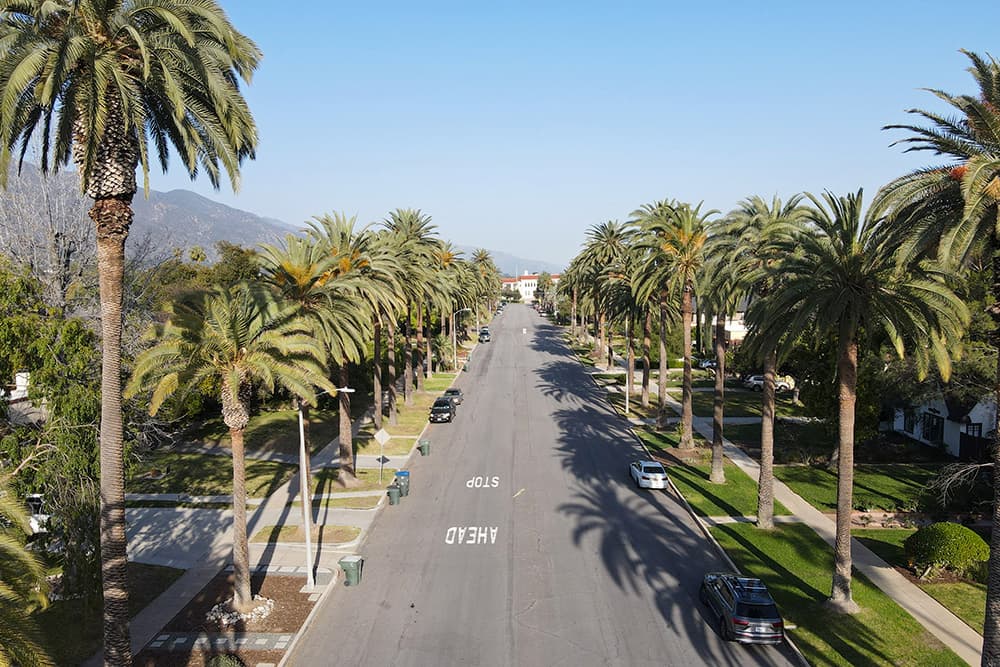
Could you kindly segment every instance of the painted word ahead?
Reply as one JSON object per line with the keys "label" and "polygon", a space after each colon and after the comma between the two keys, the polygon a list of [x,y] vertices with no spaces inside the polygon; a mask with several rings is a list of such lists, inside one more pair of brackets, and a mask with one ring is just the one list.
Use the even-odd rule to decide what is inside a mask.
{"label": "painted word ahead", "polygon": [[494,526],[451,526],[446,532],[445,543],[449,545],[476,545],[495,544],[498,532],[498,528]]}

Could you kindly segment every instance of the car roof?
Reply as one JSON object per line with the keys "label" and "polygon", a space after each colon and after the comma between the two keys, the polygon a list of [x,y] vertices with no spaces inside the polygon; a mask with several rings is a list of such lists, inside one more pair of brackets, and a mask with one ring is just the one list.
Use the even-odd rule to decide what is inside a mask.
{"label": "car roof", "polygon": [[769,593],[763,581],[757,578],[744,576],[733,573],[718,573],[720,577],[726,580],[732,587],[734,591],[742,602],[765,604],[774,604],[774,600]]}
{"label": "car roof", "polygon": [[459,388],[447,388],[445,391],[446,394],[459,394],[461,393],[461,389]]}
{"label": "car roof", "polygon": [[631,463],[645,466],[646,465],[660,465],[662,468],[662,464],[658,461],[652,460],[646,460],[636,459]]}
{"label": "car roof", "polygon": [[443,397],[440,397],[436,399],[435,398],[434,407],[443,406],[451,406],[451,402],[447,399]]}

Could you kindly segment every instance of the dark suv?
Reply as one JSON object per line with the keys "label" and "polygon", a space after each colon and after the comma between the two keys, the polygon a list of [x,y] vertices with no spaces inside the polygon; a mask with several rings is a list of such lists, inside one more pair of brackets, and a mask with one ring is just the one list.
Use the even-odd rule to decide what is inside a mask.
{"label": "dark suv", "polygon": [[772,598],[761,580],[726,572],[713,572],[705,575],[700,591],[700,597],[718,619],[719,632],[723,639],[745,643],[772,644],[782,643],[784,635],[783,621]]}
{"label": "dark suv", "polygon": [[429,421],[433,423],[446,422],[451,422],[455,414],[455,407],[450,398],[441,397],[436,399],[430,410]]}

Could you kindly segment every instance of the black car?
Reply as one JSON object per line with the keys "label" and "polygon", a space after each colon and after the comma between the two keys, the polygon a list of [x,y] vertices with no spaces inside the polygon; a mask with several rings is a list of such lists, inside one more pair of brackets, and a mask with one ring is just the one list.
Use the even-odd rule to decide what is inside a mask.
{"label": "black car", "polygon": [[443,397],[447,398],[451,400],[453,405],[457,407],[458,405],[462,404],[464,397],[461,389],[453,387],[445,390]]}
{"label": "black car", "polygon": [[430,410],[429,421],[433,423],[446,422],[451,422],[455,415],[455,407],[451,399],[443,397],[436,399]]}
{"label": "black car", "polygon": [[490,342],[491,336],[488,331],[480,331],[479,336],[479,342],[482,343]]}
{"label": "black car", "polygon": [[705,575],[700,590],[700,597],[718,619],[719,632],[723,639],[742,643],[773,644],[781,643],[785,637],[783,621],[764,583],[759,579],[728,572],[713,572]]}

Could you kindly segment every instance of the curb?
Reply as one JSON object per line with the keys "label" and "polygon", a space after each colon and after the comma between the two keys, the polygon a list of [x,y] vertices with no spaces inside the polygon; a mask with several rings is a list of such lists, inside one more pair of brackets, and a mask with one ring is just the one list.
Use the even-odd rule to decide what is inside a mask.
{"label": "curb", "polygon": [[[695,512],[686,499],[676,486],[671,477],[667,475],[669,485],[675,496],[680,499],[688,513],[695,521],[703,533],[730,567],[737,573],[742,573],[721,545],[710,532],[707,526]],[[785,632],[784,637],[786,643],[792,650],[803,667],[811,667],[803,654]],[[640,446],[651,459],[652,455],[644,442],[636,435],[632,424],[626,421],[626,426],[630,435]],[[620,414],[608,398],[608,393],[604,392],[604,399],[615,414]],[[596,387],[601,388],[595,378],[590,376]]]}
{"label": "curb", "polygon": [[341,576],[341,572],[338,567],[334,572],[333,580],[328,584],[318,600],[317,600],[304,621],[285,650],[282,658],[276,667],[284,667],[288,662],[301,639],[313,623],[320,608],[337,585]]}

